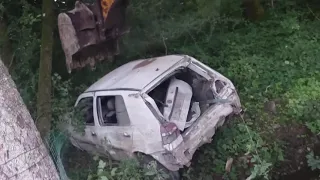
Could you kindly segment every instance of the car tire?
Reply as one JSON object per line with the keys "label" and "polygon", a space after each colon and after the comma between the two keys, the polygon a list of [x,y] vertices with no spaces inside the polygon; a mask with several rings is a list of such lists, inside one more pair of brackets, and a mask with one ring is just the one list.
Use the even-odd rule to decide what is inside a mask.
{"label": "car tire", "polygon": [[164,179],[165,180],[180,180],[180,175],[179,171],[171,171],[166,168],[160,163],[151,156],[143,154],[144,153],[138,153],[137,156],[138,160],[141,165],[141,166],[145,166],[151,162],[153,161],[156,162],[157,167],[157,171],[161,171],[168,175],[168,178]]}

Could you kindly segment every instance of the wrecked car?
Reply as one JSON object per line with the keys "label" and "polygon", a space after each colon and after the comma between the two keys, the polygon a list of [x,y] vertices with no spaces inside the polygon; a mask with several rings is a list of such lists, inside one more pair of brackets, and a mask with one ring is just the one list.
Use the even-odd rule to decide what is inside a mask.
{"label": "wrecked car", "polygon": [[116,160],[122,160],[135,157],[140,154],[153,158],[161,165],[172,172],[176,172],[184,166],[189,166],[193,155],[198,148],[205,143],[209,143],[217,128],[222,125],[227,117],[241,112],[241,105],[236,89],[230,80],[192,57],[185,55],[170,55],[153,58],[133,61],[123,65],[109,73],[93,84],[83,93],[77,99],[75,106],[85,107],[85,133],[71,132],[70,139],[73,145],[85,151],[111,157]]}

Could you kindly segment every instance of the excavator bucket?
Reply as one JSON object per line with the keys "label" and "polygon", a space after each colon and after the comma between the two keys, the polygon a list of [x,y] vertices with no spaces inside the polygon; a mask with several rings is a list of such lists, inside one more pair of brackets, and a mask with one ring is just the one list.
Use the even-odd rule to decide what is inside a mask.
{"label": "excavator bucket", "polygon": [[119,38],[130,31],[125,26],[125,21],[126,9],[129,3],[129,0],[96,0],[96,2],[92,4],[88,4],[78,1],[75,2],[75,8],[67,12],[58,14],[58,23],[59,33],[66,60],[66,66],[69,73],[74,69],[80,69],[88,65],[94,68],[97,61],[107,60],[112,61],[114,56],[119,54]]}

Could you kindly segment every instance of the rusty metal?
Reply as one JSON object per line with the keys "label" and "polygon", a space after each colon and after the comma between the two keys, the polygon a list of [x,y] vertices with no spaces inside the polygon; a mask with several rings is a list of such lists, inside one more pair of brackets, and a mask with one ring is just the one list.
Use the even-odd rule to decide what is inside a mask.
{"label": "rusty metal", "polygon": [[76,0],[75,8],[67,12],[59,14],[58,19],[59,34],[66,59],[66,64],[69,74],[74,69],[80,69],[88,65],[89,65],[93,68],[98,61],[107,60],[112,61],[114,56],[120,54],[119,45],[119,38],[130,31],[125,28],[125,23],[126,9],[130,0],[96,0],[95,4],[86,4]]}

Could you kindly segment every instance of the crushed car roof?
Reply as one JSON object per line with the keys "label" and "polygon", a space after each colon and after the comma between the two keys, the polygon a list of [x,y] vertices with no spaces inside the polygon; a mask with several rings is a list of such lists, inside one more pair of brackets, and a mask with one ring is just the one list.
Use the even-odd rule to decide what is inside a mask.
{"label": "crushed car roof", "polygon": [[165,56],[147,59],[133,61],[123,65],[117,68],[104,76],[88,88],[85,92],[99,91],[103,90],[122,89],[142,90],[146,86],[155,79],[174,65],[186,57],[182,55],[168,55],[170,56]]}

